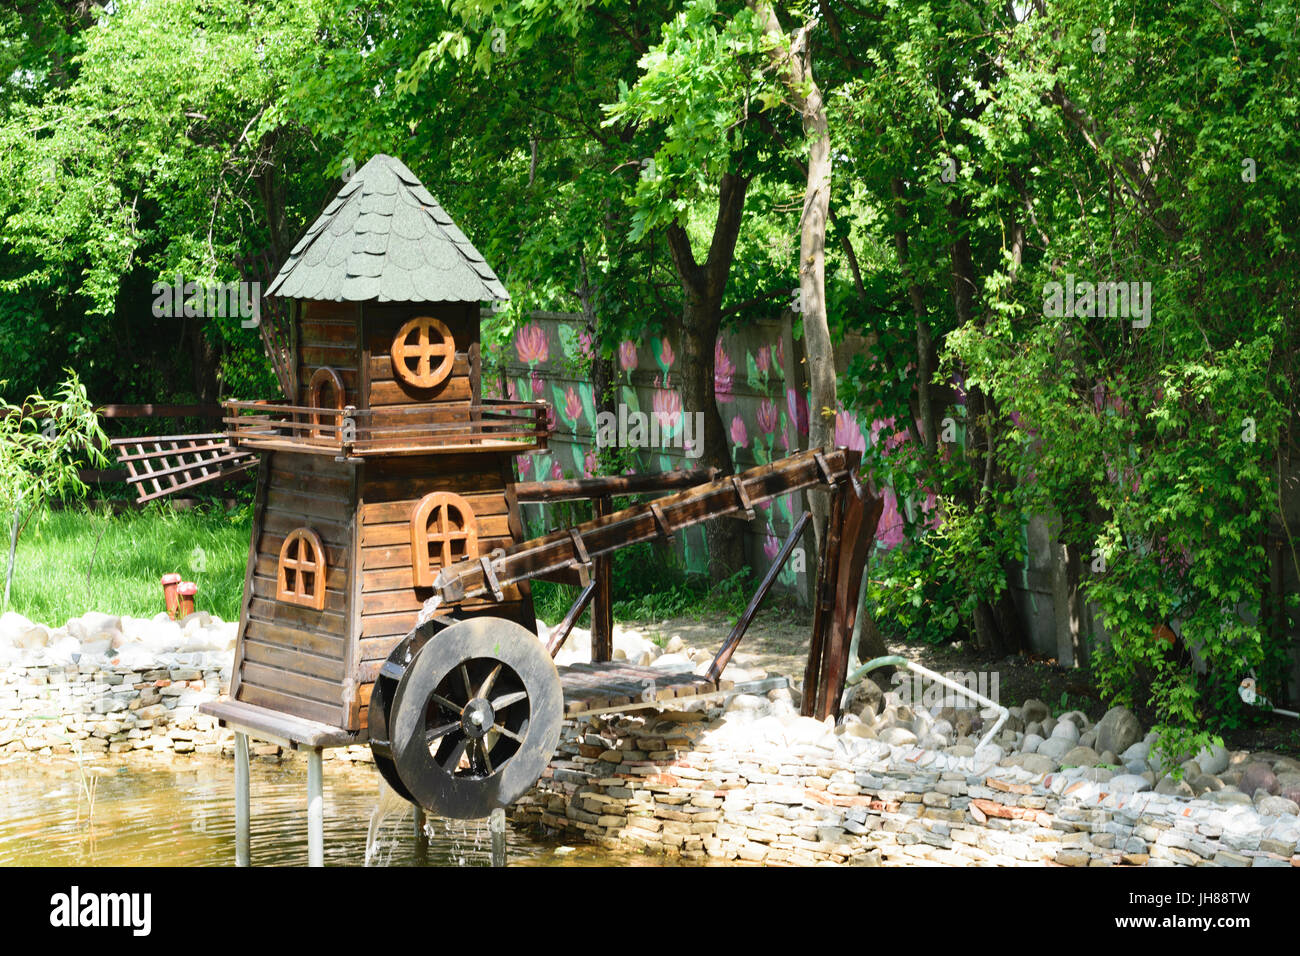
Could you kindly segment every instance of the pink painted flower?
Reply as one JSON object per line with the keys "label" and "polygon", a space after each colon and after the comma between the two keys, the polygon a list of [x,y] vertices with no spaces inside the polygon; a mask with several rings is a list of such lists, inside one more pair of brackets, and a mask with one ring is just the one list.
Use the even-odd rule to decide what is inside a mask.
{"label": "pink painted flower", "polygon": [[595,452],[591,450],[587,450],[584,456],[584,476],[589,478],[594,476],[598,468],[598,460]]}
{"label": "pink painted flower", "polygon": [[553,462],[550,474],[552,480],[558,481],[563,479],[563,471],[558,460]]}
{"label": "pink painted flower", "polygon": [[625,340],[620,344],[619,351],[619,359],[622,369],[627,372],[631,372],[637,368],[638,364],[637,349],[635,344],[630,340]]}
{"label": "pink painted flower", "polygon": [[512,379],[508,379],[506,384],[507,396],[510,401],[515,402],[519,401],[518,390],[516,382]]}
{"label": "pink painted flower", "polygon": [[518,474],[521,479],[527,476],[531,468],[532,462],[532,457],[527,455],[516,456],[516,463]]}
{"label": "pink painted flower", "polygon": [[759,348],[755,358],[755,364],[757,369],[761,374],[765,374],[769,372],[771,368],[771,347],[766,345]]}
{"label": "pink painted flower", "polygon": [[534,400],[542,398],[544,388],[544,381],[535,370],[531,376],[530,383]]}
{"label": "pink painted flower", "polygon": [[837,412],[834,436],[834,443],[836,447],[844,447],[861,452],[865,451],[866,445],[865,439],[855,417],[851,413],[844,411]]}
{"label": "pink painted flower", "polygon": [[807,398],[803,393],[792,388],[787,388],[787,403],[791,421],[795,424],[797,434],[806,436],[809,432],[809,411]]}
{"label": "pink painted flower", "polygon": [[674,433],[681,419],[682,411],[682,401],[680,396],[675,390],[667,389],[661,389],[654,392],[652,400],[652,411],[658,418],[661,430],[667,430],[670,434]]}
{"label": "pink painted flower", "polygon": [[549,401],[545,405],[548,433],[556,433],[558,420],[555,408]]}
{"label": "pink painted flower", "polygon": [[903,522],[898,507],[898,503],[892,487],[887,486],[884,491],[884,502],[882,512],[877,529],[876,539],[883,545],[889,549],[902,543],[905,539],[903,531]]}
{"label": "pink painted flower", "polygon": [[785,339],[781,338],[777,340],[776,353],[777,364],[783,368],[785,365],[784,340]]}
{"label": "pink painted flower", "polygon": [[724,349],[721,336],[715,344],[715,367],[714,376],[715,396],[718,402],[727,403],[732,400],[731,388],[736,369],[734,364],[727,355]]}
{"label": "pink painted flower", "polygon": [[524,326],[516,332],[514,343],[519,360],[531,366],[546,361],[549,356],[549,349],[545,333],[541,327],[534,322]]}
{"label": "pink painted flower", "polygon": [[743,447],[747,445],[748,440],[747,429],[740,415],[737,415],[733,417],[730,427],[730,436],[733,443],[736,447]]}
{"label": "pink painted flower", "polygon": [[764,538],[763,545],[763,551],[768,560],[771,561],[775,559],[780,549],[780,542],[774,533],[769,529]]}
{"label": "pink painted flower", "polygon": [[591,358],[594,348],[594,338],[590,332],[584,330],[579,333],[579,346],[581,354],[584,358]]}
{"label": "pink painted flower", "polygon": [[756,420],[759,430],[765,435],[774,435],[779,425],[779,414],[775,405],[770,400],[765,398],[759,404],[756,415]]}
{"label": "pink painted flower", "polygon": [[660,361],[665,370],[672,366],[675,359],[675,355],[667,337],[661,339]]}
{"label": "pink painted flower", "polygon": [[568,386],[566,390],[565,399],[565,411],[567,417],[575,422],[579,422],[582,416],[583,409],[581,400],[572,386]]}

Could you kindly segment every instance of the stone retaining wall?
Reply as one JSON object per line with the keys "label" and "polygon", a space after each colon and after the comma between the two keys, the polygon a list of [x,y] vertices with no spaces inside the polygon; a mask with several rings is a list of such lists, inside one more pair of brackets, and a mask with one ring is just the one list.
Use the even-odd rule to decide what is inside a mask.
{"label": "stone retaining wall", "polygon": [[1299,866],[1300,821],[1294,816],[1265,817],[1242,801],[1189,800],[1163,794],[1114,792],[1075,773],[1033,774],[1017,766],[976,766],[973,759],[866,739],[790,713],[741,723],[713,711],[566,722],[559,753],[541,783],[512,810],[516,822],[539,824],[612,849],[633,847],[691,860],[763,864],[946,865],[1147,865]]}
{"label": "stone retaining wall", "polygon": [[[233,732],[219,727],[215,718],[197,712],[199,705],[228,692],[232,656],[225,652],[165,655],[150,668],[118,666],[107,663],[37,663],[0,669],[0,753],[67,754],[123,754],[141,751],[176,754],[233,755]],[[324,751],[326,758],[365,762],[371,761],[368,745]],[[279,746],[252,740],[251,754],[273,758],[282,754]]]}

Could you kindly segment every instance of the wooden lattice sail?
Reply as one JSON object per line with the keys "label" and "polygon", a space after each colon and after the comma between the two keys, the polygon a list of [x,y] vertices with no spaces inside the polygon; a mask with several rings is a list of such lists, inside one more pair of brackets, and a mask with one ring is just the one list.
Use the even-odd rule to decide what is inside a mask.
{"label": "wooden lattice sail", "polygon": [[111,441],[118,461],[128,472],[127,482],[135,488],[139,501],[144,502],[236,474],[257,465],[258,455],[234,447],[225,432],[176,436],[155,436],[118,439]]}

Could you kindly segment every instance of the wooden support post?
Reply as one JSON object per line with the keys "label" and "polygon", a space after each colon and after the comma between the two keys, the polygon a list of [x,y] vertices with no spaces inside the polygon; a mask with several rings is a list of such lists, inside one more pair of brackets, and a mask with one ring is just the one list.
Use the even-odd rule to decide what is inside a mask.
{"label": "wooden support post", "polygon": [[845,493],[840,530],[840,550],[836,567],[832,568],[833,599],[828,640],[823,651],[822,674],[819,681],[820,698],[815,715],[819,720],[830,716],[838,719],[841,699],[847,674],[851,641],[858,608],[858,597],[868,555],[874,540],[875,530],[883,505],[883,499],[872,499],[863,492],[851,489]]}
{"label": "wooden support post", "polygon": [[780,572],[796,546],[810,517],[810,513],[805,511],[796,522],[786,539],[784,545],[748,604],[744,612],[720,649],[705,675],[707,679],[714,681],[718,680]]}
{"label": "wooden support post", "polygon": [[547,642],[547,651],[553,659],[557,654],[583,612],[594,597],[596,590],[596,581],[592,580],[582,591],[563,619],[552,631]]}
{"label": "wooden support post", "polygon": [[[801,716],[815,716],[821,695],[822,661],[834,603],[834,592],[839,556],[843,506],[843,490],[838,484],[833,486],[828,514],[823,550],[819,564],[812,631],[801,696]],[[818,453],[817,458],[820,464],[822,456]]]}
{"label": "wooden support post", "polygon": [[235,799],[236,867],[249,867],[251,862],[250,845],[250,808],[249,751],[247,735],[241,732],[235,732]]}
{"label": "wooden support post", "polygon": [[[593,582],[596,588],[592,609],[591,652],[592,662],[604,662],[612,660],[613,650],[612,593],[612,560],[608,553],[594,558],[594,569]],[[612,500],[607,494],[593,499],[594,516],[599,519],[612,513]]]}

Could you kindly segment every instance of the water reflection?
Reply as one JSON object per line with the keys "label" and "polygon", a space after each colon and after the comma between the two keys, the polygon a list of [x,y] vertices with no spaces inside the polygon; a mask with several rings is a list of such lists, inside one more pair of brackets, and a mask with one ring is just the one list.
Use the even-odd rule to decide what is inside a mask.
{"label": "water reflection", "polygon": [[[89,821],[81,769],[71,759],[12,759],[0,764],[0,866],[222,866],[234,863],[233,763],[225,759],[133,758],[132,762],[98,762],[104,770],[96,783],[93,816]],[[427,851],[419,849],[411,807],[397,797],[379,795],[378,774],[370,767],[328,763],[325,767],[325,864],[340,866],[363,866],[373,823],[372,865],[489,866],[490,842],[486,821],[428,820]],[[303,866],[307,865],[305,763],[279,764],[254,760],[251,768],[252,864]],[[625,856],[588,846],[564,847],[558,841],[510,828],[508,863],[527,866],[658,865],[661,859],[632,854]]]}

